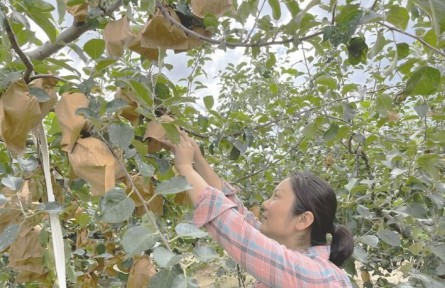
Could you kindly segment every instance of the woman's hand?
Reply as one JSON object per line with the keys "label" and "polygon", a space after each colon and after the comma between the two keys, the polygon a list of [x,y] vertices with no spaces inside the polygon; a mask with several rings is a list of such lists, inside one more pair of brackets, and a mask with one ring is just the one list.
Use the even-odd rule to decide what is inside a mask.
{"label": "woman's hand", "polygon": [[188,136],[184,131],[180,131],[180,141],[177,145],[173,145],[172,148],[174,152],[175,158],[175,164],[176,170],[180,173],[186,169],[193,169],[193,165],[195,152],[195,146],[199,149],[194,141],[190,138]]}

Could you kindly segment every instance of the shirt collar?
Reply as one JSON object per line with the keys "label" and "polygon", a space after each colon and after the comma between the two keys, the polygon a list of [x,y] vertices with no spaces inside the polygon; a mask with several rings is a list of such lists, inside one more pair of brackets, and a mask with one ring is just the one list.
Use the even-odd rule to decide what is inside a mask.
{"label": "shirt collar", "polygon": [[321,257],[322,258],[328,260],[330,255],[330,246],[326,245],[316,245],[318,246],[313,246],[307,249],[303,254],[311,258]]}

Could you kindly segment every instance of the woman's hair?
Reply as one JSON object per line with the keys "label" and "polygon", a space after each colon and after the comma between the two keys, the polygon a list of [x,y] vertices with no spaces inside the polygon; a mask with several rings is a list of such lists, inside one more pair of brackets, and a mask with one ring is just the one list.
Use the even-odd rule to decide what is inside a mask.
{"label": "woman's hair", "polygon": [[314,221],[311,227],[311,245],[326,245],[327,241],[326,234],[332,234],[331,249],[329,260],[337,266],[341,266],[345,260],[351,256],[353,252],[354,246],[352,235],[348,228],[342,225],[334,224],[335,215],[337,207],[337,201],[335,193],[328,183],[320,179],[311,173],[303,172],[299,172],[290,177],[292,189],[296,197],[296,200],[292,211],[293,215],[298,215],[307,211],[313,212],[314,217]]}

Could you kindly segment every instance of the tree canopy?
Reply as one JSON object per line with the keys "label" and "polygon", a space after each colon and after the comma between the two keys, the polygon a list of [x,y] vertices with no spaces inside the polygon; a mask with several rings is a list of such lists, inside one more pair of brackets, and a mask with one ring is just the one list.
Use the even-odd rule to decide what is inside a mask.
{"label": "tree canopy", "polygon": [[[355,252],[344,268],[351,277],[369,287],[394,287],[387,275],[396,269],[404,274],[406,287],[442,287],[445,274],[445,126],[444,64],[445,56],[445,2],[441,0],[336,1],[332,0],[237,0],[9,0],[0,2],[0,179],[0,282],[2,286],[39,287],[57,282],[62,287],[197,287],[194,271],[211,261],[221,264],[220,273],[238,273],[241,285],[244,278],[207,234],[190,224],[192,209],[185,193],[190,184],[174,172],[172,155],[158,140],[166,135],[174,144],[179,140],[178,128],[183,129],[196,139],[208,159],[225,180],[242,188],[240,196],[253,212],[269,196],[277,182],[298,170],[311,171],[329,182],[335,189],[339,202],[337,222],[348,226],[354,234]],[[217,58],[233,52],[241,56],[214,68]]]}

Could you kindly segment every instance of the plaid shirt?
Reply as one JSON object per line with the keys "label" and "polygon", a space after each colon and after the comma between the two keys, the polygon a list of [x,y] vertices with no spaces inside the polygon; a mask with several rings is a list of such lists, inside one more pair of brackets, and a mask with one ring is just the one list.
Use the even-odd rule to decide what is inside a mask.
{"label": "plaid shirt", "polygon": [[215,188],[207,187],[202,193],[195,209],[193,220],[194,224],[199,227],[206,227],[210,235],[219,242],[231,257],[259,281],[254,287],[352,287],[351,282],[345,272],[329,261],[330,247],[325,245],[311,247],[303,253],[291,250],[264,235],[258,230],[261,224],[243,205],[239,198],[235,195],[237,191],[228,184],[224,183],[222,192]]}

